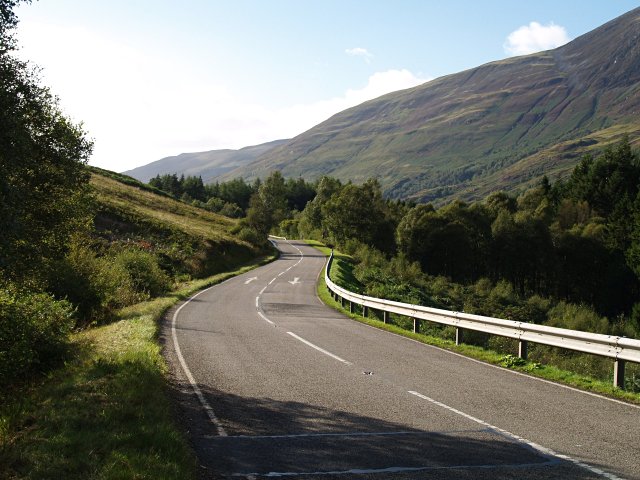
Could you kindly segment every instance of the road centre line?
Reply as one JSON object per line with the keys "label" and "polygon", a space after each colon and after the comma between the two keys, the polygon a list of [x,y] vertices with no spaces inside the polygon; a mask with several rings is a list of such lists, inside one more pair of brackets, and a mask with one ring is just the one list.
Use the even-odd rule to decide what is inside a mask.
{"label": "road centre line", "polygon": [[403,340],[415,343],[428,348],[432,348],[448,354],[456,356],[462,359],[511,374],[516,375],[544,383],[576,392],[582,394],[608,401],[636,409],[640,409],[640,405],[632,404],[624,401],[609,397],[596,393],[580,389],[521,372],[485,362],[438,346],[428,344],[400,334],[379,328],[373,325],[369,325],[365,323],[358,322],[361,326],[396,336]]}
{"label": "road centre line", "polygon": [[324,354],[337,360],[347,365],[353,365],[352,363],[314,344],[306,340],[292,332],[288,331],[286,333],[294,338]]}
{"label": "road centre line", "polygon": [[557,453],[552,450],[535,443],[517,435],[495,426],[450,406],[415,391],[408,391],[408,393],[454,413],[499,433],[507,437],[522,443],[548,457],[555,457],[570,462],[595,474],[611,480],[622,480],[619,476],[602,471],[600,468],[593,467],[569,456]]}

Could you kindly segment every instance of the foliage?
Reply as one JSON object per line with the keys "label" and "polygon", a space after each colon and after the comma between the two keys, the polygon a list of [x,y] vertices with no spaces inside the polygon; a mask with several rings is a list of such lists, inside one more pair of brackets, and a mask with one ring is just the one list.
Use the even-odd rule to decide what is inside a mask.
{"label": "foliage", "polygon": [[0,270],[5,277],[19,280],[38,276],[47,269],[49,260],[63,254],[70,233],[87,227],[89,219],[87,192],[88,173],[83,168],[93,148],[81,126],[74,124],[62,114],[57,102],[46,87],[40,85],[34,69],[12,55],[15,44],[11,32],[17,21],[12,11],[17,2],[2,2],[0,49],[0,217],[2,224],[0,230]]}
{"label": "foliage", "polygon": [[274,225],[278,223],[278,219],[288,217],[292,211],[302,211],[308,203],[315,197],[316,191],[315,184],[305,182],[302,178],[285,180],[279,172],[274,172],[263,182],[259,180],[251,184],[246,183],[242,177],[225,182],[204,185],[201,177],[172,174],[157,175],[149,181],[150,188],[158,189],[178,199],[226,216],[232,218],[240,218],[245,216],[251,204],[251,197],[261,191],[268,197],[275,193],[267,191],[274,188],[284,195],[286,205],[270,206],[276,209],[281,209],[283,213],[274,220]]}
{"label": "foliage", "polygon": [[185,437],[176,423],[171,403],[167,397],[166,368],[157,339],[159,321],[169,308],[197,291],[264,264],[273,258],[259,258],[234,271],[187,283],[167,296],[157,298],[120,310],[117,314],[117,321],[104,326],[79,331],[72,335],[70,352],[64,365],[36,382],[0,389],[0,472],[9,478],[121,479],[126,478],[151,478],[174,479],[195,478],[197,465]]}
{"label": "foliage", "polygon": [[60,358],[66,347],[68,336],[74,324],[73,306],[68,301],[56,301],[50,294],[29,292],[10,284],[0,285],[0,384],[7,386],[13,381],[31,373],[36,369],[45,367],[50,363]]}

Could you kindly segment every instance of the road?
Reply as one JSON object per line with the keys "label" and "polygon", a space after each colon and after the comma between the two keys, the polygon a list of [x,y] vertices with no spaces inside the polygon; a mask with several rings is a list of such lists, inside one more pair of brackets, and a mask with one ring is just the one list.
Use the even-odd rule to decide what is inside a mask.
{"label": "road", "polygon": [[174,382],[178,414],[198,457],[203,478],[244,478],[285,477],[312,479],[512,479],[640,479],[640,408],[582,392],[469,359],[352,321],[323,304],[316,295],[316,282],[326,259],[316,250],[298,241],[277,241],[281,259],[201,292],[169,313],[161,333]]}

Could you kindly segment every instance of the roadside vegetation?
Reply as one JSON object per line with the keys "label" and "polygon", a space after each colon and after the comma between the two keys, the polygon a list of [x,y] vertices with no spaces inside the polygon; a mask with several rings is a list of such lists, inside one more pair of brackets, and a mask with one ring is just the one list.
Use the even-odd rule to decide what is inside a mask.
{"label": "roadside vegetation", "polygon": [[[340,267],[337,281],[343,281],[355,291],[377,297],[451,310],[605,334],[640,338],[639,264],[640,234],[640,160],[626,140],[592,157],[584,157],[567,180],[551,185],[545,179],[539,186],[514,197],[501,192],[492,194],[483,201],[470,204],[459,202],[437,209],[430,205],[415,205],[383,199],[377,182],[369,181],[362,185],[342,184],[335,179],[323,178],[318,185],[317,195],[286,229],[295,236],[314,239],[336,246],[351,257],[351,265]],[[538,345],[531,345],[528,357],[536,364],[554,366],[605,381],[612,377],[612,361]],[[469,332],[464,342],[513,356],[517,350],[516,341]],[[636,365],[629,365],[625,387],[631,391],[640,392],[640,372]],[[452,329],[434,326],[432,330],[445,339],[453,339]]]}
{"label": "roadside vegetation", "polygon": [[0,386],[0,478],[192,478],[197,474],[194,458],[174,417],[167,390],[166,369],[158,339],[158,321],[168,308],[194,291],[260,264],[273,253],[265,237],[242,238],[239,221],[177,201],[166,193],[125,176],[86,166],[93,147],[82,127],[64,116],[56,98],[40,83],[36,68],[16,57],[14,0],[0,0]]}
{"label": "roadside vegetation", "polygon": [[[546,364],[531,358],[524,360],[516,356],[517,346],[512,344],[505,348],[503,342],[499,340],[488,346],[472,342],[455,345],[455,332],[452,328],[422,321],[420,333],[413,333],[412,323],[408,318],[390,313],[389,323],[384,323],[380,313],[370,310],[368,317],[363,317],[361,309],[358,305],[355,312],[351,313],[348,307],[342,307],[329,293],[322,275],[317,286],[318,295],[323,302],[345,315],[357,321],[419,342],[448,350],[485,362],[577,388],[634,403],[640,404],[640,393],[637,389],[623,390],[613,387],[610,377],[605,372],[604,376],[592,375],[581,368],[580,364],[593,364],[594,360],[601,363],[601,368],[607,370],[611,368],[611,360],[559,350],[557,354],[568,361],[562,363]],[[350,291],[364,292],[364,285],[358,281],[353,272],[357,262],[354,258],[334,249],[334,261],[331,267],[330,276],[332,280]],[[320,242],[309,239],[307,242],[328,256],[332,250]],[[637,365],[629,364],[627,368],[632,368],[631,379],[640,378],[640,369]],[[474,332],[465,331],[466,339]],[[530,350],[534,344],[529,344]],[[544,349],[549,347],[537,346]]]}

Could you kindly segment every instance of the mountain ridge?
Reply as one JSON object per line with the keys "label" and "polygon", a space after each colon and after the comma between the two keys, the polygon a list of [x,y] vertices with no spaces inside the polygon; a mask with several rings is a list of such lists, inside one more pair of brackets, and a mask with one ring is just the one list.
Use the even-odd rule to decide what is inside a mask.
{"label": "mountain ridge", "polygon": [[251,162],[270,149],[278,146],[288,140],[276,140],[260,144],[237,149],[222,149],[188,153],[182,153],[178,155],[166,157],[142,166],[126,171],[122,173],[143,182],[147,182],[157,175],[171,174],[175,173],[187,176],[202,176],[204,183],[210,183],[220,176],[229,171]]}
{"label": "mountain ridge", "polygon": [[262,154],[253,162],[227,172],[219,178],[225,180],[240,176],[249,179],[263,177],[273,170],[281,170],[284,176],[312,179],[326,174],[359,182],[365,181],[375,171],[387,195],[396,198],[443,202],[455,198],[476,199],[495,189],[515,190],[536,182],[545,174],[556,178],[568,174],[582,154],[598,149],[627,135],[637,145],[640,134],[640,13],[639,7],[554,50],[500,60],[436,79],[416,87],[388,94],[344,111],[283,144]]}

